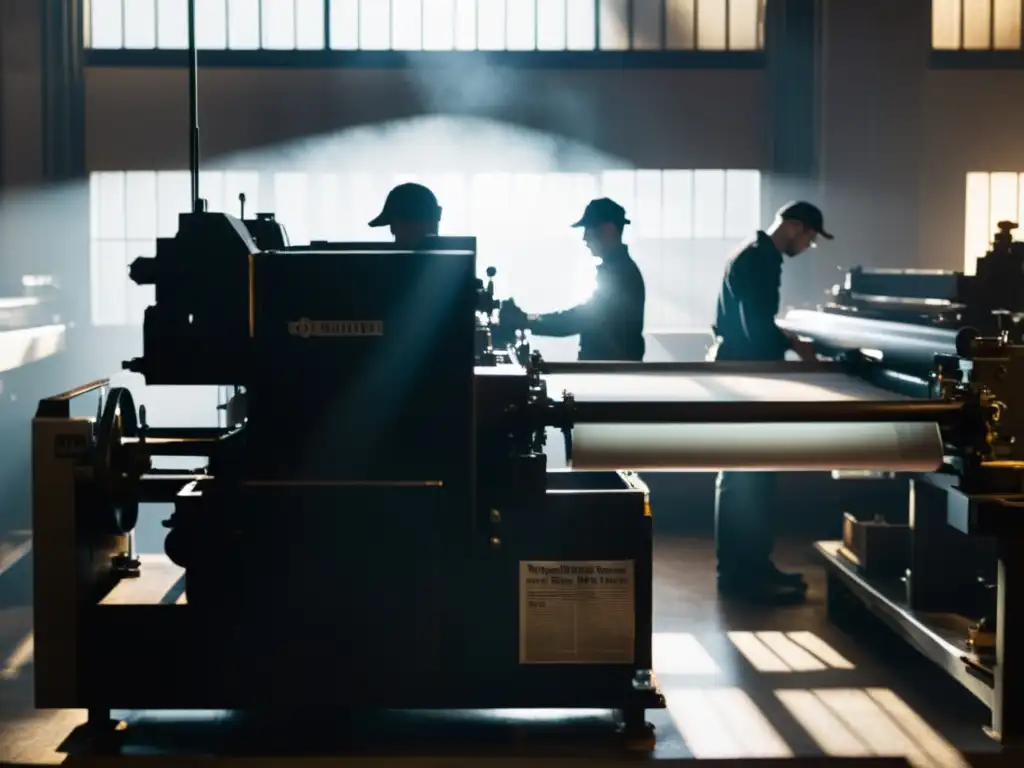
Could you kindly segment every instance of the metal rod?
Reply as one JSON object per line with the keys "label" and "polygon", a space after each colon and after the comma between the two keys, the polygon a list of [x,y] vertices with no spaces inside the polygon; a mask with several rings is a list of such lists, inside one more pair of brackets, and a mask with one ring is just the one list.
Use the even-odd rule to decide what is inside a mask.
{"label": "metal rod", "polygon": [[206,427],[155,427],[149,426],[146,430],[146,438],[199,439],[216,439],[229,433],[228,428]]}
{"label": "metal rod", "polygon": [[606,362],[602,361],[564,362],[552,362],[542,361],[533,368],[542,375],[577,374],[633,374],[640,375],[649,373],[726,375],[730,374],[743,375],[798,374],[805,373],[846,373],[850,367],[843,363],[831,361],[805,362],[743,362],[733,361],[711,362]]}
{"label": "metal rod", "polygon": [[919,422],[946,421],[961,411],[962,403],[954,401],[920,400],[901,401],[772,402],[574,402],[568,415],[573,423],[629,424],[634,423],[811,423],[834,422]]}
{"label": "metal rod", "polygon": [[191,210],[194,214],[204,212],[199,192],[200,152],[198,106],[198,56],[196,36],[196,19],[195,0],[188,0],[188,26],[190,121],[190,164],[191,186]]}

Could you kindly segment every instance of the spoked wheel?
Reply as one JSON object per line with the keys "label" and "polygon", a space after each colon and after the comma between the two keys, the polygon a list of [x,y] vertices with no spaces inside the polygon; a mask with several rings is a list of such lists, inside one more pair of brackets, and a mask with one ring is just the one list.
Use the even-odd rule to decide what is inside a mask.
{"label": "spoked wheel", "polygon": [[107,532],[113,534],[127,534],[134,529],[138,521],[139,506],[138,499],[138,485],[140,474],[134,465],[133,459],[123,442],[124,438],[137,438],[139,434],[139,419],[131,393],[127,388],[116,387],[110,389],[94,432],[95,440],[94,474],[97,486],[104,496],[100,523]]}

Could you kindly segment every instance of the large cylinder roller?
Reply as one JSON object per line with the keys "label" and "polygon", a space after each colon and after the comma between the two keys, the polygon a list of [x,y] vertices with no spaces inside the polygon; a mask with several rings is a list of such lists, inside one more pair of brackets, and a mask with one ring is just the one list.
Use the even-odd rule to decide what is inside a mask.
{"label": "large cylinder roller", "polygon": [[[579,367],[579,373],[566,372],[546,375],[548,390],[572,393],[571,415],[574,426],[567,445],[567,464],[575,470],[706,471],[724,470],[779,471],[877,470],[931,472],[943,464],[944,449],[940,422],[954,417],[961,407],[957,402],[912,399],[896,395],[839,372],[830,372],[820,367],[792,364],[790,373],[784,373],[786,366],[765,366],[767,372],[722,372],[718,365],[687,366],[695,372],[676,373],[669,367]],[[572,371],[572,366],[557,366],[555,370]]]}

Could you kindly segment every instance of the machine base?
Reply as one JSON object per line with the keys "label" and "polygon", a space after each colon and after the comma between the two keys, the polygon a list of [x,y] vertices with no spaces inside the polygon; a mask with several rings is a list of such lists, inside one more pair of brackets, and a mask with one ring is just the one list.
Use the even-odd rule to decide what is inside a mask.
{"label": "machine base", "polygon": [[904,598],[905,588],[899,579],[866,578],[853,565],[840,555],[842,541],[825,541],[815,543],[816,552],[823,558],[827,574],[827,606],[829,619],[842,626],[854,611],[865,608],[888,625],[903,639],[944,670],[990,709],[994,706],[994,674],[991,665],[967,647],[967,627],[971,623],[967,618],[946,614],[923,613],[910,609]]}
{"label": "machine base", "polygon": [[881,619],[921,653],[941,667],[987,706],[991,707],[993,699],[993,672],[987,662],[967,648],[967,626],[971,623],[967,618],[945,614],[932,614],[913,611],[902,597],[905,591],[899,579],[866,579],[857,569],[839,554],[842,541],[816,542],[815,549],[824,560],[828,576],[828,590],[827,601],[829,618],[841,624],[851,608],[862,606]]}

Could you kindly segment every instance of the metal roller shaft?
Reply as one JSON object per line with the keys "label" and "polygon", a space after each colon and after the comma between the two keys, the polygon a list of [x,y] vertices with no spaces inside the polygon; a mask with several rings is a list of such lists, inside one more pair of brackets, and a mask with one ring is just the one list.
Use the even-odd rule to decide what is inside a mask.
{"label": "metal roller shaft", "polygon": [[572,405],[571,420],[579,424],[639,424],[643,423],[686,424],[737,423],[745,424],[762,423],[865,422],[941,422],[955,416],[963,408],[960,402],[930,400],[903,400],[899,401],[769,402],[577,402]]}
{"label": "metal roller shaft", "polygon": [[890,361],[931,366],[936,355],[955,355],[957,351],[956,339],[958,331],[953,329],[944,329],[887,321],[858,318],[837,314],[804,310],[793,310],[778,322],[781,327],[812,339],[821,346],[835,350],[873,350],[881,353],[884,362]]}

